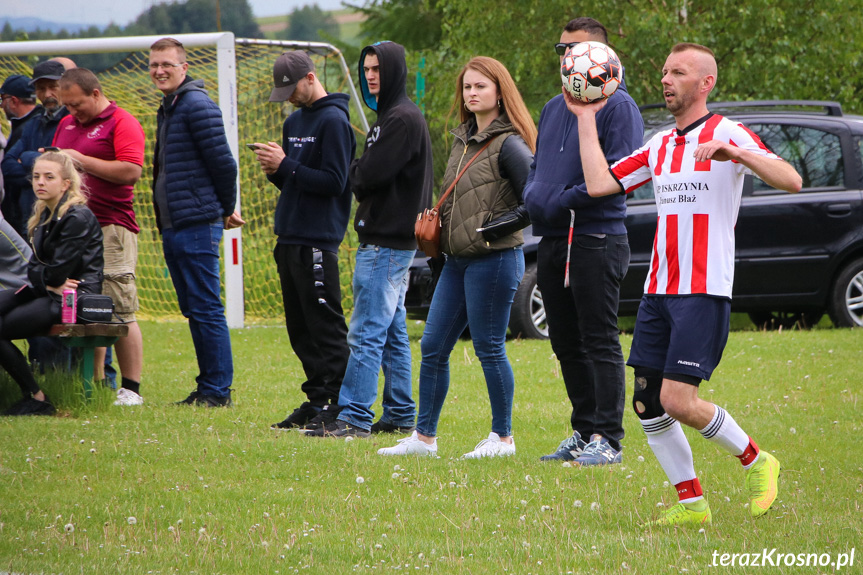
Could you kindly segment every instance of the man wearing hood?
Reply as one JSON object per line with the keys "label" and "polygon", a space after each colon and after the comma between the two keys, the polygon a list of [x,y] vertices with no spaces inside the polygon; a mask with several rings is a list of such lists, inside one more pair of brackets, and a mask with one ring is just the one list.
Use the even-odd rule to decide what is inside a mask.
{"label": "man wearing hood", "polygon": [[[407,287],[407,273],[415,252],[414,222],[418,213],[431,205],[433,180],[431,143],[426,122],[420,110],[408,97],[406,91],[407,68],[403,46],[387,41],[364,47],[358,66],[364,103],[379,115],[367,136],[363,156],[352,162],[349,174],[352,191],[359,203],[355,218],[355,228],[359,240],[353,282],[354,307],[348,334],[350,356],[339,396],[340,413],[337,420],[308,431],[306,435],[368,437],[371,432],[412,432],[415,422],[416,410],[411,387],[411,353],[406,327],[405,295]],[[379,421],[373,424],[372,406],[377,398],[378,376],[382,367],[384,373],[383,412]]]}
{"label": "man wearing hood", "polygon": [[[618,336],[617,315],[620,284],[628,268],[630,253],[625,225],[626,205],[622,194],[596,199],[588,196],[579,151],[578,122],[566,107],[563,95],[559,93],[545,105],[540,117],[536,152],[524,192],[524,198],[533,226],[533,234],[543,237],[538,247],[537,278],[545,306],[552,348],[560,363],[567,394],[572,406],[570,421],[573,433],[562,441],[555,452],[541,459],[571,461],[580,466],[621,462],[620,442],[624,434],[622,423],[625,395],[625,366]],[[638,108],[622,83],[597,117],[603,150],[610,164],[642,146],[643,124]],[[608,43],[606,27],[594,19],[582,17],[568,22],[555,49],[561,60],[568,47],[584,41]]]}
{"label": "man wearing hood", "polygon": [[227,142],[221,110],[207,94],[202,81],[187,77],[188,64],[183,44],[172,38],[163,38],[152,44],[149,59],[149,74],[154,84],[164,95],[157,116],[157,138],[153,158],[153,195],[157,224],[162,234],[164,256],[176,291],[181,312],[188,319],[199,368],[197,387],[181,404],[215,407],[230,407],[233,366],[230,338],[220,294],[219,244],[224,230],[238,227],[245,223],[235,209],[237,190],[237,164]]}
{"label": "man wearing hood", "polygon": [[274,253],[281,284],[286,325],[292,348],[302,364],[307,379],[300,387],[308,398],[280,423],[274,424],[275,428],[305,427],[323,412],[334,412],[350,352],[347,345],[347,328],[341,302],[338,251],[345,234],[350,214],[352,200],[348,178],[348,168],[355,155],[356,141],[349,119],[349,96],[341,93],[328,94],[316,75],[314,63],[306,53],[298,50],[283,53],[275,61],[273,71],[274,87],[269,99],[272,103],[288,101],[298,109],[285,120],[283,127],[283,143],[254,144],[256,156],[268,178],[281,191],[276,208],[274,230],[278,238]]}

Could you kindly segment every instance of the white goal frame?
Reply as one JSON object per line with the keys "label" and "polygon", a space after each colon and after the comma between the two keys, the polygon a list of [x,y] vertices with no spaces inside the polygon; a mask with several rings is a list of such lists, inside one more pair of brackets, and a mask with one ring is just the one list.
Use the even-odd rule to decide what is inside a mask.
{"label": "white goal frame", "polygon": [[[235,39],[233,32],[170,35],[188,47],[215,47],[217,55],[218,85],[218,98],[224,121],[227,139],[232,154],[239,165],[236,55],[235,44],[255,44],[321,51],[337,56],[359,113],[358,117],[367,132],[369,127],[343,54],[331,44],[318,42],[279,41],[249,39]],[[148,50],[150,46],[165,35],[11,42],[0,42],[0,56],[19,56],[100,53]],[[245,323],[245,313],[242,244],[242,227],[224,231],[223,254],[224,258],[226,318],[229,328],[243,328]],[[241,191],[238,172],[236,209],[240,210]]]}

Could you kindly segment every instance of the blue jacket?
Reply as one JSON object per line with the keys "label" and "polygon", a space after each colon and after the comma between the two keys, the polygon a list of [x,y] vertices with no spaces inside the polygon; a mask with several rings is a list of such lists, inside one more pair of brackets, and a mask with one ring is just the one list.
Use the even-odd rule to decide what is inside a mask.
{"label": "blue jacket", "polygon": [[[540,116],[536,152],[524,192],[524,199],[533,227],[533,234],[540,236],[567,236],[570,224],[572,209],[575,213],[574,234],[606,234],[621,235],[627,233],[624,222],[626,215],[625,195],[619,194],[593,199],[587,194],[580,157],[577,118],[567,109],[562,93],[547,103]],[[596,117],[599,139],[609,165],[628,155],[643,144],[643,122],[637,106],[622,83]]]}
{"label": "blue jacket", "polygon": [[61,107],[52,114],[43,108],[41,114],[27,121],[22,130],[20,138],[6,152],[2,161],[2,170],[5,184],[16,186],[20,189],[27,189],[31,187],[28,182],[35,160],[41,155],[37,150],[41,147],[51,146],[56,129],[61,119],[69,113],[65,107]]}
{"label": "blue jacket", "polygon": [[355,155],[356,141],[349,119],[348,94],[334,93],[317,100],[309,107],[303,107],[291,114],[284,122],[282,147],[286,155],[276,172],[267,178],[281,190],[276,208],[274,229],[280,243],[302,245],[336,253],[345,234],[350,214],[352,198],[348,178],[348,168]]}
{"label": "blue jacket", "polygon": [[157,116],[157,139],[154,154],[154,205],[161,230],[161,217],[155,189],[160,176],[164,176],[164,189],[169,220],[173,228],[178,229],[227,217],[234,212],[237,192],[237,164],[227,142],[221,110],[208,96],[201,80],[187,79],[175,92],[163,98]]}

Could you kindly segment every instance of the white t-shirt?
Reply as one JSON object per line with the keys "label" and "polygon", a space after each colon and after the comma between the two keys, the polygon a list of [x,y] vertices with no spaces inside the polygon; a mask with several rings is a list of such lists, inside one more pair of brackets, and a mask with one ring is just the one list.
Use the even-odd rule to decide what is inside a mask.
{"label": "white t-shirt", "polygon": [[648,143],[611,167],[612,172],[628,194],[652,178],[658,215],[657,229],[654,241],[649,272],[644,289],[646,294],[674,295],[703,294],[731,298],[733,281],[735,244],[734,230],[741,199],[744,175],[752,173],[742,164],[730,161],[695,162],[694,153],[698,145],[713,140],[719,140],[773,159],[780,159],[764,146],[758,136],[742,125],[714,114],[680,137],[675,128],[656,134]]}

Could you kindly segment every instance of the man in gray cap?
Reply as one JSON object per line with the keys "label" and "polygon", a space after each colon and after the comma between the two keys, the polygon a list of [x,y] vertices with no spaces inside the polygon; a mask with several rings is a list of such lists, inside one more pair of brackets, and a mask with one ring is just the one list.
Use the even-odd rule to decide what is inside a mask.
{"label": "man in gray cap", "polygon": [[59,98],[59,80],[66,68],[62,62],[55,60],[49,60],[38,64],[34,68],[33,79],[28,83],[35,88],[35,93],[43,107],[40,113],[25,125],[19,140],[8,149],[2,161],[2,170],[7,187],[11,181],[21,189],[19,200],[19,210],[24,224],[16,227],[21,235],[26,237],[26,221],[35,202],[35,196],[30,189],[29,178],[35,160],[42,153],[38,150],[51,145],[58,122],[69,113],[61,104]]}
{"label": "man in gray cap", "polygon": [[269,100],[273,102],[289,101],[297,109],[284,121],[282,146],[274,142],[254,144],[257,158],[268,178],[281,191],[276,208],[274,229],[278,237],[274,255],[281,283],[286,325],[292,348],[302,363],[306,379],[300,386],[308,399],[273,428],[307,428],[334,420],[342,381],[350,353],[347,343],[347,327],[341,304],[338,258],[339,246],[345,235],[351,208],[351,195],[347,172],[355,154],[356,140],[349,120],[348,95],[340,93],[328,94],[316,76],[315,65],[304,51],[292,51],[281,54],[275,62],[273,70],[274,87]]}
{"label": "man in gray cap", "polygon": [[[7,142],[3,147],[8,150],[12,148],[19,139],[26,124],[40,114],[42,107],[37,105],[35,93],[28,77],[21,75],[9,75],[0,88],[0,106],[11,124],[11,129]],[[4,185],[5,195],[2,201],[2,210],[6,217],[7,223],[11,224],[15,229],[21,229],[20,221],[23,217],[18,206],[21,190],[21,182],[13,178],[4,177]]]}

